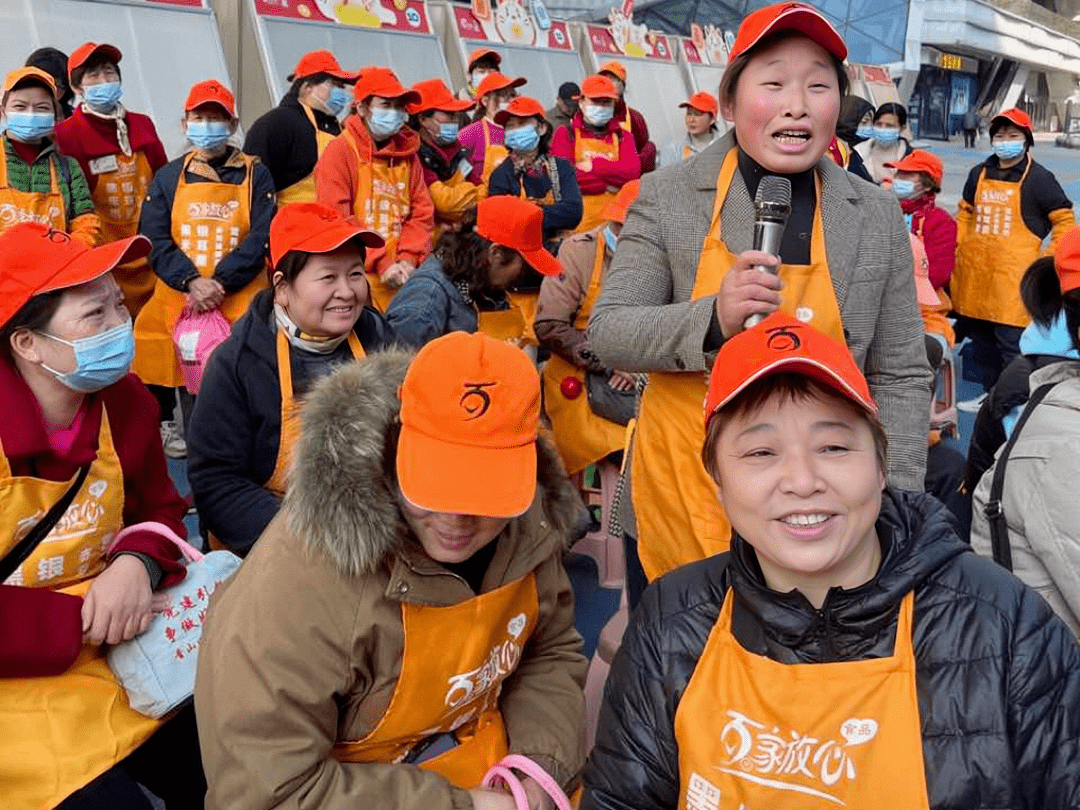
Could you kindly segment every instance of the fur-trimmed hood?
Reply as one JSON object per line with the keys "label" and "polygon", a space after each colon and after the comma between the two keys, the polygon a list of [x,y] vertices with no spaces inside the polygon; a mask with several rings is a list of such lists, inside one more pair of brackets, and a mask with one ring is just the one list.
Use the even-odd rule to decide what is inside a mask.
{"label": "fur-trimmed hood", "polygon": [[[390,442],[398,427],[399,407],[398,391],[414,353],[399,349],[382,351],[342,368],[320,382],[303,408],[303,425],[283,509],[289,530],[304,538],[309,549],[326,555],[345,576],[371,572],[389,555],[400,551],[409,531],[400,510]],[[583,507],[552,444],[542,436],[538,442],[537,491],[531,511],[510,521],[509,532],[539,507],[555,532],[568,544]]]}

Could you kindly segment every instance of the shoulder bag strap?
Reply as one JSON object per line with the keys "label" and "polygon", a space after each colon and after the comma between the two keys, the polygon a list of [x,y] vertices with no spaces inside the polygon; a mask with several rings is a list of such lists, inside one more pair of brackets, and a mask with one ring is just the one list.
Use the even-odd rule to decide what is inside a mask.
{"label": "shoulder bag strap", "polygon": [[31,554],[52,530],[66,511],[85,481],[90,468],[89,464],[80,469],[74,482],[49,511],[7,555],[0,559],[0,582],[5,581]]}
{"label": "shoulder bag strap", "polygon": [[1006,467],[1011,452],[1026,422],[1039,403],[1043,400],[1054,384],[1048,384],[1040,387],[1031,395],[1009,438],[996,461],[988,501],[983,508],[983,512],[989,522],[994,560],[1009,571],[1013,570],[1010,544],[1006,518],[1001,507],[1001,499],[1003,492]]}

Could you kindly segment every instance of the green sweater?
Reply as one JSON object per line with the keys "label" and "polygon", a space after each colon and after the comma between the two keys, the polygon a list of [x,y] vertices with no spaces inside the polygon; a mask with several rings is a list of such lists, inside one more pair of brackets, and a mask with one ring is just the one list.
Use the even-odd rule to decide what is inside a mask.
{"label": "green sweater", "polygon": [[51,188],[50,163],[57,158],[67,162],[70,183],[66,183],[62,168],[57,164],[57,177],[70,221],[82,215],[94,213],[95,209],[85,177],[77,161],[73,158],[61,155],[52,141],[47,142],[32,165],[27,164],[15,150],[5,132],[2,137],[8,168],[8,185],[17,191],[47,194]]}

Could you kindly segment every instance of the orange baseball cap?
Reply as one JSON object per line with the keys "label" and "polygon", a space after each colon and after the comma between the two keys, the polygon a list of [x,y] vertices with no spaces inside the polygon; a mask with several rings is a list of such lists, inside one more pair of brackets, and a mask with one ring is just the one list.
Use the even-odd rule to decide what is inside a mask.
{"label": "orange baseball cap", "polygon": [[494,117],[494,122],[499,126],[505,126],[506,121],[512,116],[523,118],[537,116],[545,118],[545,109],[539,101],[530,97],[518,96],[511,100],[506,108],[497,112]]}
{"label": "orange baseball cap", "polygon": [[474,50],[468,57],[467,72],[472,70],[476,62],[488,57],[493,59],[497,67],[501,64],[501,55],[493,49],[483,47]]}
{"label": "orange baseball cap", "polygon": [[793,2],[783,2],[771,5],[748,14],[741,22],[734,45],[729,52],[729,63],[738,56],[752,48],[769,35],[780,31],[793,30],[808,37],[841,61],[847,59],[847,47],[839,33],[817,9],[805,3]]}
{"label": "orange baseball cap", "polygon": [[619,97],[614,85],[608,77],[599,74],[595,74],[584,79],[581,85],[581,93],[579,98],[600,99],[609,99],[617,101]]}
{"label": "orange baseball cap", "polygon": [[715,97],[707,92],[697,92],[688,100],[677,105],[681,108],[692,108],[699,111],[712,114],[715,118],[718,112],[718,103]]}
{"label": "orange baseball cap", "polygon": [[477,204],[477,217],[476,232],[490,241],[518,252],[531,267],[543,275],[559,275],[563,270],[562,264],[543,247],[543,210],[535,204],[515,196],[499,195],[485,197]]}
{"label": "orange baseball cap", "polygon": [[343,70],[333,54],[328,50],[318,50],[303,54],[292,73],[285,78],[291,82],[319,74],[326,74],[350,84],[357,82],[358,74]]}
{"label": "orange baseball cap", "polygon": [[865,378],[846,347],[829,336],[783,312],[777,311],[757,325],[734,336],[724,343],[717,355],[710,377],[704,413],[706,425],[713,414],[730,402],[751,383],[763,377],[780,372],[802,373],[835,390],[868,412],[877,413],[877,407],[872,398]]}
{"label": "orange baseball cap", "polygon": [[493,72],[484,77],[476,91],[475,98],[481,99],[489,93],[496,92],[511,87],[516,88],[527,84],[527,79],[523,77],[511,78],[500,72]]}
{"label": "orange baseball cap", "polygon": [[617,77],[625,83],[627,79],[627,72],[625,66],[618,61],[612,60],[600,66],[597,72],[598,74],[609,73]]}
{"label": "orange baseball cap", "polygon": [[943,165],[941,160],[931,153],[920,149],[916,149],[899,161],[884,163],[885,167],[907,172],[924,172],[930,175],[936,185],[941,186],[943,174]]}
{"label": "orange baseball cap", "polygon": [[457,99],[441,79],[434,78],[413,84],[412,89],[420,95],[420,99],[417,103],[408,105],[408,111],[413,114],[429,110],[436,110],[450,113],[461,112],[474,107],[474,101]]}
{"label": "orange baseball cap", "polygon": [[354,88],[354,97],[357,102],[361,102],[369,97],[376,96],[389,99],[404,99],[406,105],[416,104],[421,101],[421,94],[415,90],[404,87],[396,75],[390,68],[381,66],[371,66],[362,68]]}
{"label": "orange baseball cap", "polygon": [[537,480],[537,440],[540,410],[540,379],[532,362],[519,348],[484,334],[455,331],[432,341],[422,348],[411,363],[399,392],[401,431],[395,463],[402,495],[411,503],[428,511],[495,517],[512,517],[524,513],[533,501]]}
{"label": "orange baseball cap", "polygon": [[998,119],[1003,118],[1018,127],[1026,130],[1029,134],[1033,132],[1033,126],[1030,117],[1022,110],[1018,108],[1012,108],[1002,111],[997,114],[991,122],[991,124]]}
{"label": "orange baseball cap", "polygon": [[606,220],[625,224],[626,215],[630,206],[636,199],[640,190],[640,179],[635,179],[625,183],[615,196],[607,205],[602,213],[602,217]]}
{"label": "orange baseball cap", "polygon": [[195,84],[191,89],[187,98],[184,109],[186,113],[204,104],[216,104],[226,111],[230,118],[236,118],[235,99],[231,91],[216,80],[212,79]]}
{"label": "orange baseball cap", "polygon": [[4,325],[35,295],[68,288],[92,281],[121,264],[144,257],[150,253],[151,243],[145,236],[137,235],[96,248],[91,248],[67,234],[38,223],[20,223],[0,235],[0,326]]}
{"label": "orange baseball cap", "polygon": [[20,83],[26,80],[34,80],[44,84],[51,89],[53,96],[57,97],[57,89],[55,81],[51,75],[37,67],[22,67],[8,73],[5,78],[2,89],[2,94],[6,95],[10,91],[14,89]]}
{"label": "orange baseball cap", "polygon": [[929,261],[922,239],[915,235],[908,233],[914,260],[914,266],[915,284],[918,304],[925,306],[937,306],[942,303],[929,278]]}
{"label": "orange baseball cap", "polygon": [[100,44],[92,42],[87,42],[74,50],[68,59],[68,78],[70,82],[73,72],[85,64],[96,54],[101,53],[114,64],[119,64],[122,59],[122,52],[116,47],[109,44]]}
{"label": "orange baseball cap", "polygon": [[384,247],[384,240],[378,233],[367,229],[354,218],[347,218],[336,209],[318,202],[289,203],[278,210],[271,223],[269,234],[271,263],[275,268],[285,254],[296,249],[311,253],[324,253],[329,252],[354,239],[367,248]]}
{"label": "orange baseball cap", "polygon": [[1055,253],[1054,262],[1059,278],[1062,292],[1068,292],[1080,288],[1080,227],[1074,227],[1063,236]]}

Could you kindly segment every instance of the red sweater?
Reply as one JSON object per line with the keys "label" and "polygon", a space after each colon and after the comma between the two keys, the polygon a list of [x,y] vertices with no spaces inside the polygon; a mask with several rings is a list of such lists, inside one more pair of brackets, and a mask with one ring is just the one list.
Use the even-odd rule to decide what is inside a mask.
{"label": "red sweater", "polygon": [[926,194],[919,198],[900,200],[901,208],[906,215],[911,215],[911,232],[922,239],[927,253],[930,280],[935,289],[940,289],[948,283],[955,267],[957,242],[957,224],[949,214],[935,205],[935,194]]}
{"label": "red sweater", "polygon": [[[120,151],[116,135],[116,125],[114,121],[87,114],[78,107],[71,117],[57,124],[55,128],[55,140],[62,153],[77,160],[85,175],[92,194],[96,187],[97,176],[90,171],[89,162],[94,159],[116,154]],[[129,140],[133,152],[142,151],[154,174],[169,161],[151,118],[145,115],[127,112],[126,117]]]}
{"label": "red sweater", "polygon": [[[632,135],[621,127],[614,118],[606,125],[606,132],[599,138],[610,144],[614,138],[619,138],[619,157],[617,162],[598,157],[592,158],[592,170],[588,172],[577,169],[577,178],[582,194],[588,195],[603,194],[611,188],[618,189],[631,180],[639,178],[641,174],[641,163]],[[578,111],[569,127],[560,127],[555,133],[550,150],[552,155],[566,159],[572,164],[577,164],[575,150],[577,134],[585,129],[582,113]],[[589,133],[590,137],[596,137],[595,133]]]}

